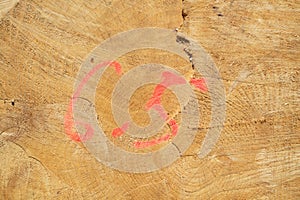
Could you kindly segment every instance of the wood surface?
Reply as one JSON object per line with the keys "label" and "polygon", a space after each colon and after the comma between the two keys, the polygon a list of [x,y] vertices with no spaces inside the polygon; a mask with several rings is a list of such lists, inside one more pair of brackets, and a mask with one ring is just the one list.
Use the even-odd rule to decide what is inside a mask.
{"label": "wood surface", "polygon": [[[151,1],[95,0],[49,1],[31,0],[9,1],[0,1],[0,174],[0,199],[259,199],[300,199],[300,105],[300,54],[300,1],[262,0],[253,1],[235,0],[228,1],[188,0],[159,0]],[[220,138],[208,156],[200,159],[197,155],[209,126],[210,116],[210,96],[197,91],[197,96],[201,110],[201,127],[191,147],[173,164],[160,170],[149,173],[129,173],[112,169],[97,161],[80,142],[72,141],[64,132],[64,118],[80,66],[90,52],[104,40],[118,33],[142,27],[155,27],[175,29],[198,42],[212,58],[221,75],[226,92],[226,118]],[[127,70],[142,63],[157,62],[171,67],[188,77],[195,74],[191,64],[165,52],[150,50],[132,51],[117,60]],[[108,70],[99,83],[96,95],[96,108],[99,119],[108,136],[114,125],[110,105],[110,92],[117,78]],[[131,99],[129,111],[136,124],[145,125],[149,123],[149,118],[146,112],[142,111],[141,106],[152,93],[154,86],[150,85],[135,93]],[[169,99],[174,97],[173,92],[167,91],[162,102],[172,114],[178,112],[178,102],[170,103]],[[128,148],[124,142],[115,139],[115,144],[123,148]]]}

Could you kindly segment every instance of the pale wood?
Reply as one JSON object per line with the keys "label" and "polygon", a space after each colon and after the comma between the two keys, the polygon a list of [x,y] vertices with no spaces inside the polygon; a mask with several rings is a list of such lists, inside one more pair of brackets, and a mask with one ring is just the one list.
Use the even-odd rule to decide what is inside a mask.
{"label": "pale wood", "polygon": [[3,17],[8,11],[12,9],[19,0],[1,0],[0,3],[0,17]]}

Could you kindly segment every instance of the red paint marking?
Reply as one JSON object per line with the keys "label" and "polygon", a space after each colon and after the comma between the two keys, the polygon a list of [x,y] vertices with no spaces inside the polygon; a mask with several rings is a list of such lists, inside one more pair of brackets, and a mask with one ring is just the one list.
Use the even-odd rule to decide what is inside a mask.
{"label": "red paint marking", "polygon": [[[138,141],[134,142],[134,147],[137,148],[145,148],[156,145],[169,140],[171,137],[171,136],[175,137],[178,131],[178,126],[175,119],[170,119],[168,123],[171,129],[171,135],[169,134],[164,135],[157,139],[153,139],[149,141]],[[163,105],[158,104],[151,107],[154,109],[160,114],[161,118],[165,120],[166,121],[168,120],[168,116],[167,116],[166,112],[162,106]]]}
{"label": "red paint marking", "polygon": [[166,87],[171,87],[169,86],[174,85],[185,84],[186,82],[184,78],[177,75],[177,74],[167,71],[166,71],[162,73],[162,77],[165,79],[160,83]]}
{"label": "red paint marking", "polygon": [[[85,141],[89,139],[93,136],[94,132],[94,131],[90,124],[85,123],[81,122],[74,122],[73,117],[73,106],[74,104],[77,100],[81,91],[90,78],[100,69],[106,66],[111,66],[115,67],[115,70],[118,75],[121,75],[122,71],[121,70],[121,66],[118,62],[114,61],[107,61],[99,64],[95,66],[92,70],[88,72],[84,78],[83,78],[78,87],[74,93],[69,104],[67,112],[64,118],[64,126],[66,134],[73,140],[76,141]],[[83,136],[77,133],[77,132],[73,130],[75,126],[74,125],[75,123],[83,126],[86,130],[85,134]]]}
{"label": "red paint marking", "polygon": [[151,107],[159,113],[160,117],[166,121],[167,121],[168,117],[168,116],[163,107],[161,104],[156,104]]}
{"label": "red paint marking", "polygon": [[[171,72],[166,71],[162,73],[162,80],[155,88],[151,98],[147,101],[146,106],[145,105],[146,110],[153,109],[154,109],[159,113],[160,117],[166,121],[168,121],[168,116],[165,110],[161,104],[161,100],[162,96],[168,87],[175,85],[185,84],[186,83],[185,79]],[[135,141],[133,145],[134,145],[134,147],[139,149],[153,146],[169,140],[171,137],[175,137],[177,135],[178,129],[178,125],[175,119],[170,119],[168,123],[168,126],[169,124],[171,130],[171,134],[168,134],[164,135],[157,139],[153,139],[149,141]],[[207,87],[204,78],[198,79],[194,78],[190,80],[190,84],[194,85],[196,88],[203,92],[207,92]],[[129,122],[125,124],[120,128],[115,128],[112,133],[113,137],[118,137],[124,134],[128,127],[129,126]],[[125,131],[124,130],[124,125],[127,127]]]}
{"label": "red paint marking", "polygon": [[149,141],[135,141],[134,143],[134,147],[139,149],[144,148],[150,147],[161,143],[167,141],[171,138],[171,136],[176,136],[178,130],[178,126],[175,120],[173,119],[172,119],[167,123],[170,125],[171,129],[171,135],[170,134],[166,134],[157,139],[153,139]]}
{"label": "red paint marking", "polygon": [[159,138],[157,141],[159,143],[169,140],[171,136],[168,134],[166,135],[165,135]]}
{"label": "red paint marking", "polygon": [[173,119],[171,119],[168,124],[169,124],[171,128],[171,132],[172,136],[176,136],[176,135],[178,131],[178,126],[175,120]]}
{"label": "red paint marking", "polygon": [[[166,112],[161,104],[161,98],[163,94],[167,88],[173,85],[177,85],[184,84],[186,83],[185,79],[171,72],[166,71],[162,73],[162,79],[163,79],[160,84],[158,84],[154,90],[152,97],[150,98],[146,104],[146,110],[148,110],[152,108],[154,109],[160,114],[161,118],[167,121],[168,119]],[[177,135],[178,130],[178,126],[175,120],[171,119],[168,123],[171,129],[171,135],[169,134],[164,135],[157,139],[153,139],[149,141],[138,141],[134,142],[134,147],[137,148],[145,148],[159,144],[168,140],[173,136],[173,137]]]}
{"label": "red paint marking", "polygon": [[115,137],[115,138],[120,136],[124,134],[128,128],[129,126],[129,122],[127,122],[123,124],[122,127],[115,128],[112,133],[112,136]]}
{"label": "red paint marking", "polygon": [[204,78],[196,79],[198,78],[192,78],[190,81],[190,83],[200,90],[200,91],[205,92],[209,91],[208,90],[206,84],[206,82]]}
{"label": "red paint marking", "polygon": [[166,135],[159,138],[160,139],[155,139],[148,141],[138,141],[134,142],[134,147],[139,149],[144,148],[145,148],[156,145],[163,142],[168,140],[170,139],[170,135]]}
{"label": "red paint marking", "polygon": [[70,103],[68,107],[68,110],[64,118],[64,125],[66,134],[73,140],[76,141],[81,141],[80,137],[79,136],[76,132],[73,132],[74,122],[72,118],[73,109],[72,108],[72,103]]}
{"label": "red paint marking", "polygon": [[162,73],[162,77],[163,79],[160,84],[157,85],[154,91],[152,96],[148,101],[146,104],[146,110],[148,110],[156,104],[161,104],[161,98],[166,89],[167,88],[173,85],[185,84],[186,83],[185,79],[181,77],[176,74],[171,72],[166,71]]}
{"label": "red paint marking", "polygon": [[114,61],[110,64],[110,66],[114,66],[115,68],[115,70],[118,75],[122,75],[122,73],[121,66],[118,62]]}
{"label": "red paint marking", "polygon": [[158,84],[156,87],[152,96],[148,101],[146,104],[146,110],[148,110],[152,107],[157,104],[160,105],[161,103],[161,98],[166,88],[166,87],[161,84]]}

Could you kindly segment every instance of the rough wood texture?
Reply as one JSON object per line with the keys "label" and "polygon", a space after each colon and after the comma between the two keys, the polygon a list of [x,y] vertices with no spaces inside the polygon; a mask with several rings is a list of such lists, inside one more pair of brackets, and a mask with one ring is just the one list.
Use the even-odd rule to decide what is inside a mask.
{"label": "rough wood texture", "polygon": [[[56,1],[22,0],[17,3],[0,3],[0,153],[0,187],[1,199],[299,199],[300,171],[299,145],[300,141],[299,78],[299,51],[300,44],[299,33],[300,6],[298,1],[249,1],[237,0],[223,2],[219,1],[176,0],[136,1],[79,1]],[[206,132],[210,118],[209,95],[197,93],[201,108],[201,128],[193,144],[184,155],[171,165],[156,172],[141,174],[126,173],[114,170],[101,164],[80,144],[69,139],[64,132],[63,119],[72,93],[76,75],[86,56],[102,41],[117,33],[140,27],[159,27],[173,29],[177,28],[182,32],[198,41],[212,57],[221,74],[226,90],[226,119],[221,136],[213,150],[202,160],[196,155]],[[191,64],[179,60],[176,56],[153,50],[145,50],[127,55],[117,60],[128,69],[141,63],[156,62],[167,65],[176,69],[187,77],[194,73]],[[108,70],[98,86],[96,108],[98,113],[106,116],[98,120],[109,131],[114,127],[109,108],[109,92],[115,80]],[[141,105],[154,89],[150,84],[144,91],[140,90],[133,96],[129,109],[133,119],[141,125],[147,124],[149,119],[145,112],[140,112]],[[168,100],[174,93],[167,92],[163,103],[171,110],[176,111],[178,104],[168,104]],[[4,11],[4,4],[13,6],[8,12]],[[116,145],[126,148],[126,143],[115,141]]]}
{"label": "rough wood texture", "polygon": [[19,0],[4,0],[0,1],[0,15],[1,19],[11,8],[13,8],[18,1]]}

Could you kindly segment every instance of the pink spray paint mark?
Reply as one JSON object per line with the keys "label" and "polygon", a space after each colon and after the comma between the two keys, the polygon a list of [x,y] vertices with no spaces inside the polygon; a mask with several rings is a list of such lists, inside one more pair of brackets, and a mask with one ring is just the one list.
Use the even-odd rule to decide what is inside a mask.
{"label": "pink spray paint mark", "polygon": [[170,134],[166,134],[162,136],[157,139],[153,139],[149,141],[135,141],[134,143],[134,147],[138,149],[150,147],[161,143],[167,141],[172,137],[170,136],[176,136],[176,135],[178,131],[178,126],[175,120],[173,119],[171,119],[168,123],[171,129],[171,135]]}
{"label": "pink spray paint mark", "polygon": [[155,139],[148,141],[138,141],[134,142],[134,147],[138,149],[140,149],[150,147],[161,143],[169,140],[170,139],[170,135],[168,134],[166,135],[165,135],[159,138],[160,139]]}
{"label": "pink spray paint mark", "polygon": [[[167,122],[171,130],[171,134],[166,134],[158,138],[147,141],[143,141],[139,140],[134,142],[134,147],[140,149],[150,147],[161,143],[167,141],[172,137],[176,137],[178,130],[178,125],[175,119],[169,119],[167,114],[165,110],[161,104],[161,100],[163,95],[167,88],[173,85],[178,85],[186,83],[185,79],[169,71],[162,72],[162,80],[155,88],[151,98],[147,102],[145,106],[146,110],[154,109],[158,112],[161,118]],[[196,79],[198,78],[194,78],[190,80],[190,84],[194,85],[198,89],[203,92],[207,92],[208,90],[204,78]],[[120,128],[115,128],[112,133],[113,137],[118,137],[124,134],[127,129],[129,125],[129,121]]]}
{"label": "pink spray paint mark", "polygon": [[177,75],[177,74],[167,71],[162,73],[162,77],[164,78],[162,82],[160,83],[166,87],[171,87],[169,86],[176,85],[185,84],[186,82],[184,78]]}
{"label": "pink spray paint mark", "polygon": [[127,122],[123,124],[122,127],[115,128],[112,132],[112,136],[116,138],[117,137],[121,136],[122,135],[128,130],[129,126],[129,122]]}
{"label": "pink spray paint mark", "polygon": [[151,107],[159,113],[160,117],[166,121],[167,121],[168,117],[168,116],[163,107],[161,104],[156,104]]}
{"label": "pink spray paint mark", "polygon": [[[154,109],[159,113],[160,117],[166,121],[168,121],[168,117],[166,112],[161,104],[161,99],[163,94],[167,88],[173,85],[177,85],[184,84],[186,83],[185,79],[171,72],[167,71],[166,71],[162,73],[162,79],[161,83],[158,84],[154,90],[152,97],[150,98],[146,104],[146,110],[153,109]],[[134,143],[134,147],[137,148],[145,148],[153,146],[169,140],[172,136],[175,137],[178,131],[178,126],[175,120],[171,119],[168,123],[171,129],[171,135],[170,134],[166,134],[157,139],[153,139],[149,141],[135,141]]]}
{"label": "pink spray paint mark", "polygon": [[148,101],[146,104],[146,110],[148,110],[156,104],[161,104],[161,98],[163,94],[167,88],[173,85],[185,84],[186,83],[185,79],[171,72],[170,72],[167,71],[162,73],[162,77],[163,79],[161,83],[157,85],[152,96]]}
{"label": "pink spray paint mark", "polygon": [[194,87],[195,87],[201,91],[202,92],[207,92],[208,90],[206,84],[206,82],[204,78],[196,79],[198,78],[193,78],[190,80],[190,84],[194,85]]}
{"label": "pink spray paint mark", "polygon": [[[175,120],[171,119],[168,123],[171,129],[171,134],[170,136],[169,134],[164,135],[157,139],[153,139],[149,141],[138,141],[134,142],[134,147],[137,148],[146,148],[169,140],[171,137],[176,135],[178,130],[178,127]],[[128,128],[129,126],[129,122],[127,122],[123,124],[121,128],[115,128],[112,133],[113,138],[114,137],[118,137],[124,134]],[[166,112],[163,107],[159,104],[155,104],[152,108],[156,110],[160,115],[160,117],[166,121],[168,120],[168,117]]]}
{"label": "pink spray paint mark", "polygon": [[178,131],[178,126],[176,120],[172,119],[171,119],[168,124],[169,124],[171,128],[171,132],[172,136],[176,136],[176,135]]}
{"label": "pink spray paint mark", "polygon": [[[118,62],[114,61],[107,61],[99,64],[95,66],[92,70],[88,72],[84,78],[83,78],[78,87],[74,93],[69,104],[67,112],[64,118],[64,126],[66,134],[73,140],[76,141],[84,141],[88,140],[93,136],[94,132],[94,131],[91,125],[83,122],[74,122],[73,117],[73,106],[77,100],[81,91],[90,78],[100,69],[108,65],[114,67],[117,74],[121,75],[122,71],[121,70],[121,66]],[[86,131],[84,135],[82,136],[73,130],[75,126],[75,124],[78,124],[84,127]]]}
{"label": "pink spray paint mark", "polygon": [[161,98],[166,89],[166,87],[161,84],[158,84],[156,87],[152,96],[148,101],[146,104],[146,110],[148,110],[155,105],[160,105],[161,103]]}

